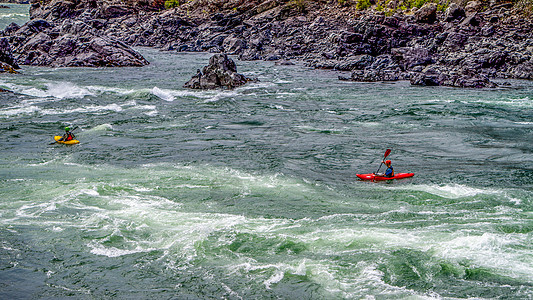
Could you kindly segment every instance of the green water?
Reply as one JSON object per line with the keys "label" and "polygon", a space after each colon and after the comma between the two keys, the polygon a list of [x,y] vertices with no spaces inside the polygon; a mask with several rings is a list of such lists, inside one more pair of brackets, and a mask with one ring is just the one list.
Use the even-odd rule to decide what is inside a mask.
{"label": "green water", "polygon": [[[239,72],[260,78],[260,82],[230,91],[190,91],[180,86],[208,61],[210,54],[178,54],[148,49],[138,49],[152,64],[142,68],[95,69],[23,67],[23,74],[0,76],[0,86],[18,94],[0,94],[0,299],[273,299],[531,299],[533,295],[532,213],[533,185],[533,83],[515,81],[512,88],[485,90],[411,87],[408,83],[357,83],[337,81],[337,72],[306,69],[302,66],[277,66],[270,62],[237,62]],[[375,172],[386,148],[392,148],[391,159],[396,172],[415,172],[415,178],[379,183],[358,181],[354,174]],[[73,146],[49,145],[67,124],[80,126],[74,133],[81,143]]]}
{"label": "green water", "polygon": [[14,4],[8,3],[0,3],[0,5],[5,6],[10,8],[0,8],[0,30],[2,30],[11,23],[15,23],[21,26],[26,23],[29,19],[29,5]]}

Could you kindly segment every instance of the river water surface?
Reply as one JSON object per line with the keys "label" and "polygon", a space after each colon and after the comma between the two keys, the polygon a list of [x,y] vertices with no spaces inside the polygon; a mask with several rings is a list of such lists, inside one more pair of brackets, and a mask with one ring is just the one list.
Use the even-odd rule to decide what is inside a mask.
{"label": "river water surface", "polygon": [[[338,72],[306,69],[303,65],[278,66],[271,62],[237,62],[238,71],[261,80],[233,90],[195,91],[181,87],[198,69],[206,65],[211,54],[172,53],[149,49],[138,49],[152,64],[141,68],[59,68],[23,67],[20,75],[1,75],[0,86],[16,93],[0,93],[0,299],[103,299],[110,298],[133,299],[389,299],[478,298],[532,299],[533,290],[533,83],[515,80],[511,88],[487,90],[410,86],[409,82],[387,83],[358,83],[337,81]],[[396,172],[415,172],[411,179],[379,183],[359,181],[354,174],[376,172],[387,147]],[[73,146],[49,145],[65,126],[80,126],[74,132],[81,143]]]}

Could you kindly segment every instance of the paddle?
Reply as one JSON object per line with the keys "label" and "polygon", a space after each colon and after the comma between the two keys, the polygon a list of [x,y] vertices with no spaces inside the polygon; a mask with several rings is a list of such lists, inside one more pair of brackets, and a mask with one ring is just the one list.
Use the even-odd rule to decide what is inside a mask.
{"label": "paddle", "polygon": [[377,174],[379,171],[383,163],[383,162],[387,156],[391,153],[391,149],[386,149],[383,159],[378,169],[374,174]]}
{"label": "paddle", "polygon": [[[78,128],[78,126],[75,126],[74,128],[69,131],[71,132]],[[51,143],[48,145],[52,145],[58,142],[59,141],[55,141]]]}

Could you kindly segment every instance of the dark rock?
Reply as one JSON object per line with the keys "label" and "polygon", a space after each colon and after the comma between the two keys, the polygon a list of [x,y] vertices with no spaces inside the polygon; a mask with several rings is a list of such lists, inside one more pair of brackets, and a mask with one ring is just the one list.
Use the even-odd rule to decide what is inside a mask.
{"label": "dark rock", "polygon": [[389,71],[394,71],[398,72],[401,70],[400,66],[397,62],[391,55],[385,54],[386,55],[381,55],[376,57],[373,63],[368,68],[373,70],[382,71],[386,70]]}
{"label": "dark rock", "polygon": [[461,33],[452,32],[447,35],[445,42],[444,40],[444,44],[448,49],[455,50],[462,49],[467,41],[469,36]]}
{"label": "dark rock", "polygon": [[232,89],[254,80],[237,73],[236,63],[225,54],[216,54],[210,58],[209,65],[205,66],[201,72],[198,70],[196,75],[184,85],[185,88],[198,89],[213,89],[222,87]]}
{"label": "dark rock", "polygon": [[42,19],[36,19],[30,21],[26,24],[25,25],[28,29],[34,32],[40,32],[52,27],[52,24]]}
{"label": "dark rock", "polygon": [[11,23],[2,31],[3,35],[11,35],[20,29],[20,27],[19,25],[15,23]]}
{"label": "dark rock", "polygon": [[467,25],[474,26],[479,26],[481,22],[481,17],[478,13],[474,13],[469,16],[462,22],[461,21],[461,26],[469,26]]}
{"label": "dark rock", "polygon": [[391,50],[392,54],[398,63],[399,63],[403,70],[408,70],[413,68],[413,67],[422,65],[423,66],[433,63],[433,59],[428,49],[420,47],[405,47],[401,48],[396,48]]}
{"label": "dark rock", "polygon": [[[378,13],[355,11],[353,4],[335,10],[335,1],[322,1],[328,5],[321,5],[316,1],[305,1],[306,10],[295,10],[293,1],[284,0],[236,1],[206,1],[206,6],[195,9],[191,0],[178,8],[159,12],[142,10],[137,0],[127,1],[105,0],[34,0],[32,4],[32,20],[42,19],[50,24],[40,23],[5,30],[3,36],[7,36],[19,64],[28,61],[40,64],[51,64],[67,57],[79,56],[78,47],[88,47],[82,41],[90,41],[97,36],[121,41],[129,45],[154,47],[167,50],[222,52],[239,55],[240,60],[271,60],[275,61],[298,60],[311,67],[351,71],[357,71],[353,79],[375,80],[410,79],[428,85],[435,84],[453,86],[492,86],[476,76],[512,78],[530,78],[533,52],[533,20],[515,15],[513,2],[453,0],[444,14],[437,13],[436,4],[428,3],[410,15]],[[80,21],[86,25],[66,29],[61,26],[64,19]],[[390,1],[387,8],[396,9],[400,2]],[[95,56],[87,54],[87,60],[96,61]],[[238,2],[236,9],[228,9]]]}
{"label": "dark rock", "polygon": [[445,20],[448,22],[464,18],[466,15],[464,9],[455,3],[452,2],[448,7],[445,12]]}
{"label": "dark rock", "polygon": [[0,38],[0,61],[9,65],[14,69],[18,69],[20,68],[17,63],[13,55],[8,39],[4,37],[5,38]]}
{"label": "dark rock", "polygon": [[42,19],[50,21],[55,21],[66,18],[71,18],[75,13],[76,2],[70,1],[66,1],[56,0],[52,1],[46,5],[41,4],[43,1],[33,1],[33,2],[30,8],[30,19]]}
{"label": "dark rock", "polygon": [[425,3],[420,9],[415,12],[415,18],[417,22],[433,24],[437,19],[437,5],[434,3]]}
{"label": "dark rock", "polygon": [[60,24],[55,26],[45,20],[32,20],[14,33],[17,37],[13,50],[18,56],[19,62],[26,65],[51,66],[57,67],[72,66],[101,67],[124,66],[141,66],[149,64],[141,55],[121,42],[115,40],[105,36],[93,27],[83,22],[70,19],[66,19]]}
{"label": "dark rock", "polygon": [[231,54],[229,55],[234,55],[242,53],[243,50],[246,49],[246,41],[237,37],[233,35],[225,38],[222,43],[222,47],[226,53]]}
{"label": "dark rock", "polygon": [[101,17],[106,18],[116,18],[127,15],[131,15],[134,11],[133,7],[132,7],[125,5],[104,5],[101,10],[100,13]]}
{"label": "dark rock", "polygon": [[0,61],[0,73],[18,73],[12,66],[6,63]]}
{"label": "dark rock", "polygon": [[367,82],[390,81],[406,80],[407,76],[406,74],[388,70],[375,70],[370,69],[366,70],[358,70],[354,71],[351,75],[351,81]]}
{"label": "dark rock", "polygon": [[482,3],[479,1],[475,0],[467,3],[467,4],[465,7],[465,11],[467,15],[468,15],[481,11],[482,7]]}
{"label": "dark rock", "polygon": [[491,81],[484,75],[478,74],[471,76],[466,74],[456,75],[450,75],[430,68],[419,73],[413,74],[412,73],[410,81],[412,85],[429,86],[445,86],[465,88],[494,88],[498,85]]}
{"label": "dark rock", "polygon": [[342,61],[336,64],[335,63],[334,69],[342,71],[350,71],[358,69],[358,70],[362,70],[371,66],[375,59],[374,57],[364,54],[366,55],[358,55],[353,57],[349,57]]}

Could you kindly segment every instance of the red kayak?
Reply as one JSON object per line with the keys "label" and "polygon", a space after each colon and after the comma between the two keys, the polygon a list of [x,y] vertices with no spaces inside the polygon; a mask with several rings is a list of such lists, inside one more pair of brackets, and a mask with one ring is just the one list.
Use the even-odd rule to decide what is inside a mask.
{"label": "red kayak", "polygon": [[387,180],[398,179],[413,177],[415,173],[400,173],[394,174],[396,175],[392,177],[388,177],[376,175],[372,173],[368,174],[356,174],[356,176],[362,180],[381,181]]}

